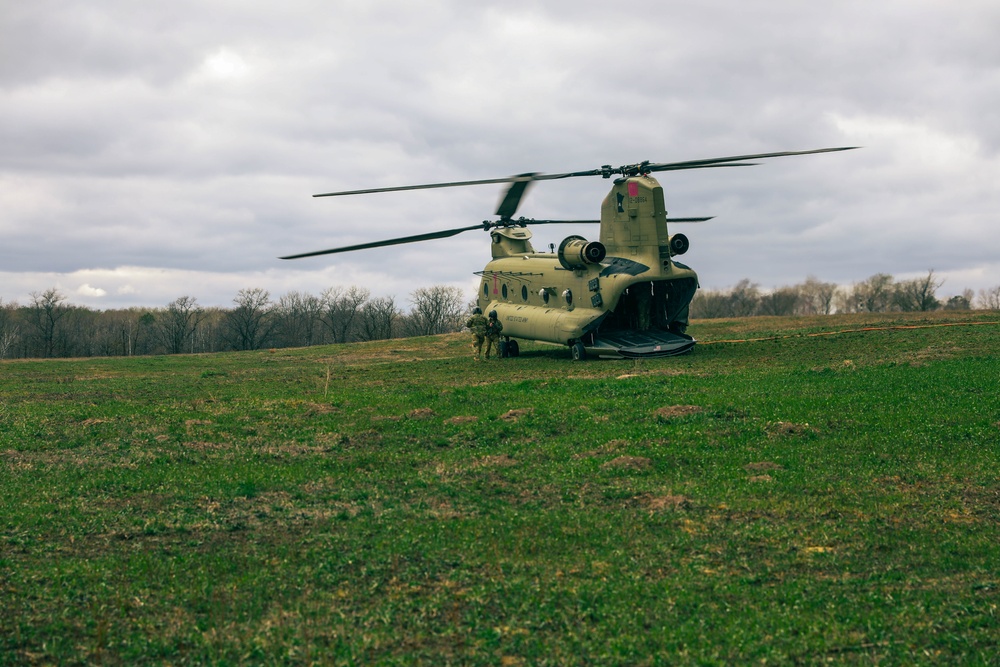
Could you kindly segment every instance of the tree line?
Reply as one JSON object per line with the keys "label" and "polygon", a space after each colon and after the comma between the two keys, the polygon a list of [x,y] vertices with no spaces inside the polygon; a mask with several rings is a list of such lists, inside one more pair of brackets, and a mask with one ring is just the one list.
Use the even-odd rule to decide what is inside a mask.
{"label": "tree line", "polygon": [[160,308],[133,308],[97,311],[69,303],[67,296],[55,288],[32,294],[28,304],[0,303],[0,358],[28,358],[122,356],[212,352],[289,347],[374,340],[454,332],[462,327],[467,306],[463,291],[456,287],[436,286],[416,290],[409,296],[413,307],[405,313],[391,297],[372,297],[369,290],[357,287],[327,289],[320,296],[292,291],[274,301],[268,291],[260,288],[239,290],[231,308],[201,307],[194,296],[182,296]]}
{"label": "tree line", "polygon": [[780,287],[765,293],[758,284],[745,279],[730,290],[699,290],[690,306],[690,318],[697,319],[744,317],[763,315],[818,315],[839,313],[932,311],[940,309],[955,310],[983,309],[988,310],[1000,310],[1000,286],[980,290],[978,296],[970,289],[944,300],[937,298],[937,291],[943,283],[931,269],[925,277],[897,282],[890,274],[878,273],[865,280],[845,288],[810,276],[802,284]]}
{"label": "tree line", "polygon": [[[448,333],[461,330],[470,306],[460,288],[445,286],[416,289],[410,296],[411,310],[403,312],[392,297],[372,297],[369,290],[357,287],[327,289],[319,296],[293,291],[273,300],[268,291],[259,288],[239,290],[231,308],[201,307],[194,296],[181,296],[163,307],[96,311],[69,303],[68,297],[55,288],[32,294],[28,304],[0,303],[0,358],[92,357],[214,352],[318,345]],[[971,289],[942,301],[935,294],[942,284],[930,270],[924,278],[900,281],[882,272],[846,288],[811,277],[801,284],[764,291],[746,278],[730,290],[699,290],[690,305],[690,318],[699,319],[769,315],[809,315],[833,313],[983,309],[1000,310],[1000,286],[980,291],[977,297]]]}

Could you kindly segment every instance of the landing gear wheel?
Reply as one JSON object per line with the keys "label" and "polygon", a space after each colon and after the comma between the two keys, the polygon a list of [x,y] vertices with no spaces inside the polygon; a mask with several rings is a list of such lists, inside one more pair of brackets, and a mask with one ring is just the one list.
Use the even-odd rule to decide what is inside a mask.
{"label": "landing gear wheel", "polygon": [[509,343],[505,341],[498,341],[498,355],[500,359],[506,358],[510,356]]}
{"label": "landing gear wheel", "polygon": [[584,361],[587,357],[586,350],[582,342],[576,341],[571,347],[571,352],[573,360],[578,361]]}
{"label": "landing gear wheel", "polygon": [[515,358],[519,356],[519,343],[515,340],[507,340],[506,345],[507,356],[510,357]]}

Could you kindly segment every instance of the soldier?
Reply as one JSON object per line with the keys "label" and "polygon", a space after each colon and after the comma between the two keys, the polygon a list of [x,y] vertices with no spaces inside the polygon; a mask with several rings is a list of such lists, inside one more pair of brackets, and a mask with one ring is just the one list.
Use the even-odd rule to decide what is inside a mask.
{"label": "soldier", "polygon": [[475,307],[472,315],[466,323],[466,327],[471,329],[473,337],[472,347],[473,347],[475,360],[479,361],[482,348],[486,336],[487,324],[487,318],[482,315],[482,311],[479,307]]}
{"label": "soldier", "polygon": [[495,345],[497,358],[500,358],[500,336],[504,326],[499,322],[496,310],[490,310],[489,317],[486,327],[485,336],[486,334],[486,358],[489,359],[491,350]]}

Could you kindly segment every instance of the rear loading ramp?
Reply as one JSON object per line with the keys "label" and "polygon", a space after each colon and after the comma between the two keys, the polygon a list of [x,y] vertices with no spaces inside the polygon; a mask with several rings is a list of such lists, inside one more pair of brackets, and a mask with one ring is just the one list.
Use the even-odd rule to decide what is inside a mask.
{"label": "rear loading ramp", "polygon": [[686,335],[655,329],[640,331],[631,331],[627,330],[602,333],[594,339],[592,344],[585,345],[587,352],[596,356],[633,358],[646,357],[661,357],[679,355],[690,351],[696,343],[695,339]]}

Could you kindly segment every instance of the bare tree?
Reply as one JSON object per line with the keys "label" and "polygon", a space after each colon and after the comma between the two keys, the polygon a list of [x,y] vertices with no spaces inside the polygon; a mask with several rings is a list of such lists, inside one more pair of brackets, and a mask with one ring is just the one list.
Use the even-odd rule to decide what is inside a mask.
{"label": "bare tree", "polygon": [[800,298],[798,304],[798,313],[805,315],[823,314],[827,315],[832,312],[835,298],[838,292],[838,286],[834,283],[821,281],[814,276],[808,276],[805,282],[799,286]]}
{"label": "bare tree", "polygon": [[368,301],[361,307],[358,313],[359,325],[359,334],[362,340],[368,341],[393,338],[395,322],[399,314],[392,297],[379,297]]}
{"label": "bare tree", "polygon": [[926,311],[935,310],[941,305],[936,296],[936,291],[942,285],[944,281],[935,280],[933,268],[925,277],[901,282],[896,285],[893,296],[893,304],[903,311]]}
{"label": "bare tree", "polygon": [[263,346],[265,340],[270,337],[273,329],[273,318],[270,317],[272,304],[268,291],[261,288],[241,289],[233,300],[237,308],[228,312],[226,316],[227,334],[228,341],[233,348],[239,350],[255,350]]}
{"label": "bare tree", "polygon": [[954,295],[947,300],[943,306],[944,310],[969,310],[972,308],[972,304],[974,297],[974,292],[970,289],[965,289],[961,295]]}
{"label": "bare tree", "polygon": [[749,279],[743,279],[735,286],[730,294],[731,316],[736,317],[748,317],[753,315],[757,312],[760,301],[760,294],[759,285],[750,281]]}
{"label": "bare tree", "polygon": [[38,349],[42,357],[52,357],[55,353],[56,342],[61,320],[70,312],[70,306],[66,304],[67,297],[59,292],[56,288],[51,288],[41,293],[31,292],[32,303],[29,307],[30,323],[34,326],[38,339]]}
{"label": "bare tree", "polygon": [[17,340],[20,332],[20,329],[15,318],[18,306],[15,302],[4,305],[0,299],[0,359],[4,359],[11,348]]}
{"label": "bare tree", "polygon": [[326,305],[322,298],[293,291],[281,297],[275,307],[276,326],[280,334],[281,344],[285,346],[312,346],[316,341],[317,335],[321,333],[319,328]]}
{"label": "bare tree", "polygon": [[859,283],[855,284],[846,296],[843,308],[846,312],[885,312],[891,309],[894,290],[894,278],[888,274],[878,273]]}
{"label": "bare tree", "polygon": [[198,306],[196,297],[182,296],[167,305],[166,310],[160,313],[157,319],[158,333],[162,344],[169,354],[178,354],[187,351],[193,351],[194,335],[203,316],[203,310]]}
{"label": "bare tree", "polygon": [[715,290],[699,290],[691,301],[689,314],[692,319],[707,319],[722,318],[730,316],[731,312],[731,307],[729,294]]}
{"label": "bare tree", "polygon": [[980,289],[978,295],[977,304],[978,308],[986,310],[1000,310],[1000,285],[985,289]]}
{"label": "bare tree", "polygon": [[360,309],[370,299],[370,290],[353,286],[346,291],[339,287],[327,289],[321,297],[325,307],[322,319],[324,325],[330,333],[335,343],[342,343],[347,342],[351,339]]}
{"label": "bare tree", "polygon": [[762,315],[786,316],[795,314],[800,299],[800,295],[798,287],[783,287],[774,289],[771,293],[760,295],[758,313]]}
{"label": "bare tree", "polygon": [[406,330],[411,335],[432,335],[457,331],[461,328],[463,311],[463,291],[458,287],[440,286],[416,289],[410,296],[414,307],[406,321]]}

